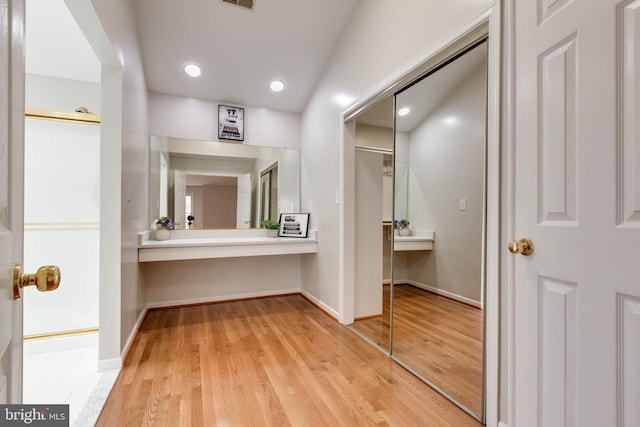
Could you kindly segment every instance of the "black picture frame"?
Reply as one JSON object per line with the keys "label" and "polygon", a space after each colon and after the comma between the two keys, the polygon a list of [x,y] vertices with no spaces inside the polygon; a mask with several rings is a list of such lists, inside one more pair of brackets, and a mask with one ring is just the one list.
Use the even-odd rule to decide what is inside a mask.
{"label": "black picture frame", "polygon": [[311,214],[307,213],[280,213],[280,226],[278,236],[281,237],[306,238],[308,237],[309,218]]}
{"label": "black picture frame", "polygon": [[244,108],[242,107],[223,105],[218,105],[218,139],[240,141],[244,141]]}

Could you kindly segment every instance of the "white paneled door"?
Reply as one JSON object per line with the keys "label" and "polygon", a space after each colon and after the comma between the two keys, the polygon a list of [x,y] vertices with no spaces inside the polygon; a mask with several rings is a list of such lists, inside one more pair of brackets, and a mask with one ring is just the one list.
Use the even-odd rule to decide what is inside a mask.
{"label": "white paneled door", "polygon": [[176,170],[174,174],[174,216],[175,228],[181,229],[186,228],[187,224],[185,212],[186,192],[186,174],[182,171]]}
{"label": "white paneled door", "polygon": [[[245,174],[237,177],[237,193],[236,228],[250,228],[251,222],[251,174]],[[261,225],[257,225],[258,228]]]}
{"label": "white paneled door", "polygon": [[601,427],[605,426],[640,427],[640,68],[640,1],[586,0],[521,0],[509,2],[512,13],[514,101],[512,105],[514,153],[510,172],[512,181],[509,235],[510,239],[530,238],[535,246],[532,256],[510,255],[512,302],[513,410],[510,427],[539,426]]}
{"label": "white paneled door", "polygon": [[13,299],[13,263],[22,263],[22,186],[23,172],[22,168],[24,100],[24,0],[0,0],[0,403],[20,403],[22,399],[22,301]]}

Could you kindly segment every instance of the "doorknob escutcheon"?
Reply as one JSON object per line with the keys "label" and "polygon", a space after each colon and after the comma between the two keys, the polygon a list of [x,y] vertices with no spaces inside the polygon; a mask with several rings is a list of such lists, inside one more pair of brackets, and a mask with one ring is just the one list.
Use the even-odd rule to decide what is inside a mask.
{"label": "doorknob escutcheon", "polygon": [[43,292],[56,290],[59,286],[61,277],[60,268],[54,265],[49,265],[40,267],[35,274],[26,274],[22,273],[22,266],[19,264],[15,264],[14,267],[13,279],[14,297],[16,300],[21,298],[21,288],[32,285],[36,287],[39,291]]}
{"label": "doorknob escutcheon", "polygon": [[529,238],[523,238],[517,241],[511,241],[508,246],[509,251],[513,254],[520,254],[526,256],[530,256],[534,251],[534,244]]}

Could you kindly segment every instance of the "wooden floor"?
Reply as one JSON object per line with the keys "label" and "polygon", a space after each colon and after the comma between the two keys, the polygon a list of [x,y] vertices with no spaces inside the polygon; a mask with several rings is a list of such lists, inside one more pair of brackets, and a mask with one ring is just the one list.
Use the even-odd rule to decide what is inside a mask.
{"label": "wooden floor", "polygon": [[[410,285],[394,285],[394,306],[393,355],[476,414],[481,414],[483,403],[482,399],[483,379],[483,357],[482,310],[435,294]],[[354,326],[373,341],[388,349],[389,337],[389,287],[385,286],[383,291],[384,307],[383,316],[357,321]]]}
{"label": "wooden floor", "polygon": [[434,391],[346,327],[342,326],[298,295],[152,311],[147,314],[97,424],[102,426],[274,426],[480,426],[478,422]]}

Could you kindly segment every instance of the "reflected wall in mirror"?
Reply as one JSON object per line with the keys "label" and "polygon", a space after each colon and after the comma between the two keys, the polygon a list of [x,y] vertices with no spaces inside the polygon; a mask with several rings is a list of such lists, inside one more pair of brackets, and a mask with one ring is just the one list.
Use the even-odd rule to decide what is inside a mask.
{"label": "reflected wall in mirror", "polygon": [[392,356],[397,360],[481,419],[484,415],[484,364],[483,325],[485,172],[487,84],[487,45],[486,41],[396,95],[396,113],[405,106],[411,110],[408,115],[396,117],[396,154],[398,159],[407,161],[406,189],[400,185],[404,180],[396,174],[396,216],[405,209],[412,226],[412,234],[419,234],[419,230],[434,230],[435,240],[432,250],[398,251],[394,252],[392,328]]}
{"label": "reflected wall in mirror", "polygon": [[211,229],[228,228],[259,228],[262,221],[267,218],[277,220],[281,211],[296,212],[300,206],[300,156],[298,150],[290,149],[152,136],[150,140],[150,178],[150,222],[161,215],[174,217],[177,228],[207,228]]}
{"label": "reflected wall in mirror", "polygon": [[393,145],[394,139],[393,120],[394,111],[393,98],[389,97],[373,106],[356,118],[355,127],[355,230],[354,319],[353,328],[367,339],[386,350],[390,350],[390,310],[389,293],[382,290],[388,290],[391,280],[391,248],[393,212]]}

